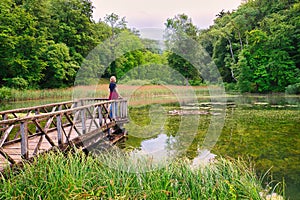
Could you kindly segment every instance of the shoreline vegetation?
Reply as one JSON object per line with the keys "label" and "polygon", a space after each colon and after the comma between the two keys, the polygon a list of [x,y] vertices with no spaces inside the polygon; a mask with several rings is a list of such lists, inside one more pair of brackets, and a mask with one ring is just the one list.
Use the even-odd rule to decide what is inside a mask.
{"label": "shoreline vegetation", "polygon": [[128,19],[116,13],[108,13],[101,19],[93,19],[94,6],[91,0],[5,0],[0,2],[1,36],[0,55],[0,85],[11,88],[22,89],[37,89],[71,87],[75,82],[79,84],[97,84],[100,77],[109,77],[113,75],[118,79],[129,80],[142,79],[157,84],[163,82],[177,84],[188,82],[193,86],[205,84],[209,81],[215,83],[222,81],[234,89],[247,93],[288,92],[294,94],[300,94],[300,82],[299,75],[300,71],[299,46],[300,39],[299,26],[299,20],[300,2],[296,0],[251,0],[243,1],[237,9],[232,11],[221,10],[215,17],[212,25],[204,29],[197,27],[192,18],[185,13],[176,13],[164,20],[162,33],[158,28],[144,30],[140,30],[136,27],[128,27]]}
{"label": "shoreline vegetation", "polygon": [[[24,101],[33,100],[56,99],[65,99],[70,100],[75,97],[97,97],[104,98],[108,96],[108,84],[98,84],[100,85],[79,86],[66,88],[50,89],[23,90],[4,87],[0,88],[0,102],[7,102]],[[186,86],[164,85],[134,85],[118,84],[119,89],[123,97],[138,98],[144,97],[165,96],[172,96],[180,94],[187,95],[183,94],[184,90],[188,88],[190,94],[197,96],[197,98],[201,98],[210,97],[210,89],[218,88],[218,86]],[[225,90],[226,95],[246,95],[248,94],[242,94],[234,90],[228,90],[225,86]],[[248,95],[256,96],[264,96],[273,95],[273,93],[257,94],[252,93]],[[287,94],[283,93],[274,93],[274,94],[278,95],[299,96],[297,95]]]}
{"label": "shoreline vegetation", "polygon": [[265,182],[266,174],[260,178],[256,177],[254,169],[250,164],[239,159],[222,158],[220,157],[211,162],[196,169],[191,167],[191,162],[187,159],[175,160],[168,164],[156,168],[152,168],[151,164],[140,158],[139,162],[130,162],[129,154],[121,153],[117,151],[107,152],[102,152],[88,156],[78,149],[73,153],[69,153],[65,154],[60,152],[41,155],[31,163],[25,163],[24,168],[18,171],[10,171],[5,174],[6,178],[1,174],[0,189],[0,199],[284,199],[284,191],[281,183],[274,184],[270,182],[265,189],[263,186]]}
{"label": "shoreline vegetation", "polygon": [[[101,85],[77,86],[67,88],[36,90],[20,90],[8,88],[4,87],[0,88],[0,101],[17,101],[38,100],[56,98],[71,99],[74,97],[104,97],[104,98],[108,96],[108,84],[99,84]],[[191,86],[157,85],[126,85],[118,84],[119,89],[123,96],[128,97],[141,97],[149,95],[169,95],[175,92],[181,91],[187,87],[195,93],[195,95],[209,95],[208,86]]]}

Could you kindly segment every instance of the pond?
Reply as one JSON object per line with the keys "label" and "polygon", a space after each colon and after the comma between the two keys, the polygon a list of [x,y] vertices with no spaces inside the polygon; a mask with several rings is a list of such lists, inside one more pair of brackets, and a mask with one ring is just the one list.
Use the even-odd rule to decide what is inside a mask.
{"label": "pond", "polygon": [[151,156],[158,161],[172,157],[185,156],[195,161],[216,156],[220,156],[234,158],[242,158],[252,164],[256,170],[259,177],[261,177],[269,170],[268,176],[264,179],[266,183],[272,180],[283,182],[287,185],[286,190],[286,196],[292,199],[300,199],[300,96],[288,97],[283,95],[269,96],[244,96],[228,97],[224,123],[217,127],[222,129],[219,134],[211,129],[217,128],[211,125],[219,118],[213,118],[220,114],[221,110],[207,103],[207,99],[201,99],[198,105],[190,105],[190,107],[174,104],[157,104],[135,107],[130,107],[130,122],[125,126],[129,133],[129,137],[125,144],[125,148],[132,149],[136,149],[143,154]]}
{"label": "pond", "polygon": [[[136,151],[151,156],[159,162],[167,158],[170,159],[185,156],[194,161],[208,159],[220,156],[234,158],[241,158],[253,164],[259,177],[270,169],[270,171],[265,179],[266,184],[270,180],[269,177],[276,181],[284,181],[286,185],[286,196],[292,199],[300,199],[300,120],[300,96],[271,95],[267,96],[257,95],[244,96],[227,96],[227,102],[223,108],[211,103],[208,98],[199,98],[199,103],[188,104],[184,105],[170,102],[156,103],[145,105],[133,105],[129,107],[130,122],[124,126],[129,131],[128,139],[121,145],[124,149]],[[63,99],[7,103],[0,105],[0,110],[4,110],[22,107],[38,105],[62,101],[66,101]],[[144,102],[140,98],[138,102]]]}

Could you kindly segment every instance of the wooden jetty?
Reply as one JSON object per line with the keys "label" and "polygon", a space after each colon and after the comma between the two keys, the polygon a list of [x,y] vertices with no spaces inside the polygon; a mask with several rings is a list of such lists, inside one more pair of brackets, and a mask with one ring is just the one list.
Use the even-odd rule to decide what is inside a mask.
{"label": "wooden jetty", "polygon": [[[121,131],[120,126],[128,121],[128,115],[127,100],[123,99],[117,100],[110,100],[98,98],[88,98],[76,100],[32,107],[3,111],[0,112],[0,171],[2,171],[7,167],[19,163],[24,159],[29,159],[39,154],[55,148],[63,149],[71,145],[80,146],[86,150],[96,144],[101,140],[110,136],[108,142],[112,144],[125,137],[125,132]],[[111,131],[116,130],[116,131],[114,135]]]}

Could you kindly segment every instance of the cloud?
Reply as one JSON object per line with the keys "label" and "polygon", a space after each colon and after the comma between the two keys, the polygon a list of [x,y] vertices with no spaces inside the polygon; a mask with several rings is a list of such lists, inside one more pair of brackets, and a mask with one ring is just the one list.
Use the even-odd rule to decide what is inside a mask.
{"label": "cloud", "polygon": [[117,14],[121,17],[125,16],[129,27],[133,27],[138,29],[148,27],[164,28],[164,24],[168,18],[173,18],[175,15],[184,13],[185,14],[192,18],[193,23],[200,28],[206,28],[213,24],[213,20],[215,19],[217,14],[222,10],[228,11],[227,10],[231,11],[238,8],[242,1],[242,0],[171,0],[92,0],[94,7],[95,7],[93,16],[96,22],[100,18],[102,19],[106,16],[104,15],[113,13]]}

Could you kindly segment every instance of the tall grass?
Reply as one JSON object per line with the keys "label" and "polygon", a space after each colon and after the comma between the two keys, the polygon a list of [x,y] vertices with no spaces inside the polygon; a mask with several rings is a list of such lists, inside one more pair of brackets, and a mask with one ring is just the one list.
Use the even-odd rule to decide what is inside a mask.
{"label": "tall grass", "polygon": [[34,100],[47,99],[62,98],[69,99],[72,97],[73,89],[71,88],[65,88],[61,89],[55,89],[35,90],[21,90],[11,89],[11,95],[9,100],[12,101],[17,101]]}
{"label": "tall grass", "polygon": [[256,178],[255,173],[247,164],[239,160],[230,160],[221,158],[210,164],[205,167],[194,169],[190,167],[190,162],[186,159],[181,159],[159,168],[142,173],[135,173],[129,169],[150,167],[146,162],[140,164],[129,162],[124,162],[129,159],[127,154],[115,153],[100,153],[97,157],[87,156],[83,153],[79,152],[78,153],[65,155],[61,153],[51,153],[47,155],[42,155],[31,164],[26,164],[23,170],[17,173],[10,172],[7,178],[2,177],[0,184],[0,199],[261,199],[260,193],[263,189],[260,181]]}
{"label": "tall grass", "polygon": [[[1,98],[0,100],[17,101],[35,100],[48,99],[68,99],[70,100],[74,97],[97,97],[104,98],[108,97],[108,84],[98,84],[100,85],[81,86],[66,88],[56,89],[34,90],[21,90],[11,89],[7,88],[5,91],[8,90],[5,94],[5,98]],[[176,96],[187,96],[186,86],[173,86],[151,85],[142,86],[122,85],[118,85],[119,91],[122,96],[126,98],[130,98],[135,101],[137,99],[152,99],[156,98],[162,100],[167,98],[168,99],[172,98],[176,100]],[[208,88],[204,86],[196,86],[192,87],[189,87],[189,91],[194,92],[195,96],[209,96]],[[4,88],[2,93],[0,93],[4,95]],[[10,95],[6,94],[8,91]]]}

